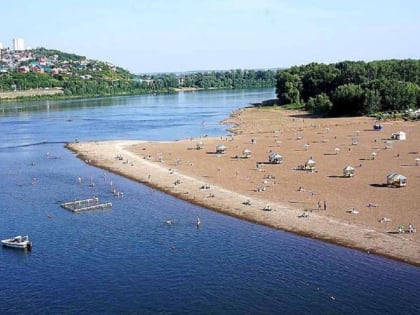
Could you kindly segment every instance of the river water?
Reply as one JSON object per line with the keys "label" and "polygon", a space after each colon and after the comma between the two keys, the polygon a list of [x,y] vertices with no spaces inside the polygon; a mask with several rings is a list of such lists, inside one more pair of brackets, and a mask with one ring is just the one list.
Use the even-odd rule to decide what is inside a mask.
{"label": "river water", "polygon": [[[418,314],[420,310],[420,268],[242,221],[190,204],[124,178],[84,164],[64,148],[64,143],[72,140],[143,139],[148,140],[172,140],[207,134],[211,136],[224,135],[226,127],[217,123],[236,109],[254,102],[275,97],[273,89],[232,91],[205,91],[174,94],[60,101],[44,101],[25,104],[13,103],[2,105],[0,112],[0,238],[6,238],[20,234],[29,234],[34,244],[32,252],[27,252],[5,248],[0,248],[0,314],[11,314],[222,314]],[[94,195],[113,204],[113,209],[74,214],[61,208],[59,203],[77,198],[88,198]],[[123,198],[113,197],[110,181],[117,189],[124,192]],[[194,224],[198,215],[203,223],[198,230]],[[165,224],[166,218],[173,218],[173,226]],[[88,186],[91,181],[96,183],[95,187]],[[78,184],[78,176],[84,180]]]}

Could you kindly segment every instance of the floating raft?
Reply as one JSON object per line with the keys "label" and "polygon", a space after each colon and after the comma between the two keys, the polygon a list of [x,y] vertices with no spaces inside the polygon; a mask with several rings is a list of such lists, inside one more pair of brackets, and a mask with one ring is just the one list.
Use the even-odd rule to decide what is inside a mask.
{"label": "floating raft", "polygon": [[61,207],[67,210],[74,212],[78,212],[92,210],[102,210],[112,208],[112,204],[111,202],[103,203],[99,203],[99,198],[95,197],[94,198],[77,200],[67,202],[60,204]]}

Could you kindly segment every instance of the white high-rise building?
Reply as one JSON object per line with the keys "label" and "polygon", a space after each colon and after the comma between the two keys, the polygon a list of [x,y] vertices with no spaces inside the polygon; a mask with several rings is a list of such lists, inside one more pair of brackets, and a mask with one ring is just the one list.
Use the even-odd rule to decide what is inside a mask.
{"label": "white high-rise building", "polygon": [[21,38],[14,38],[13,41],[13,50],[18,51],[26,49],[24,47],[24,40]]}
{"label": "white high-rise building", "polygon": [[0,41],[0,49],[3,49],[3,45]]}

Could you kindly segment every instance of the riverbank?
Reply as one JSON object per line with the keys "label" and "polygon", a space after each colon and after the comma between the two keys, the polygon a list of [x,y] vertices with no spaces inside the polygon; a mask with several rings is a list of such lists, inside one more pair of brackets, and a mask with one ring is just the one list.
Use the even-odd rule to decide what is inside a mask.
{"label": "riverbank", "polygon": [[33,89],[17,91],[0,92],[0,100],[13,100],[23,98],[38,98],[48,96],[52,96],[63,95],[64,93],[63,89],[61,88],[55,88],[47,89],[43,88],[39,88],[37,89]]}
{"label": "riverbank", "polygon": [[[118,141],[79,143],[70,144],[68,148],[78,153],[79,157],[91,164],[136,180],[183,199],[226,214],[257,223],[400,260],[420,266],[420,246],[418,233],[397,233],[397,226],[412,224],[415,228],[419,222],[417,189],[420,185],[419,168],[415,164],[415,159],[420,157],[418,145],[415,140],[420,138],[420,124],[416,122],[390,121],[385,123],[382,131],[373,131],[374,120],[367,118],[314,118],[302,112],[284,110],[276,108],[251,108],[237,111],[224,122],[233,125],[234,137],[188,139],[171,142]],[[387,175],[394,172],[400,173],[408,178],[408,186],[403,188],[390,188],[385,185]],[[315,172],[297,171],[297,166],[305,163],[310,157],[316,161],[317,168]],[[407,132],[407,140],[385,143],[392,133],[400,130]],[[267,164],[269,152],[277,152],[283,156],[283,164]],[[352,165],[355,169],[355,177],[343,178],[342,170],[345,165]],[[227,147],[226,154],[218,154],[214,151],[219,143]],[[245,158],[244,149],[250,149],[251,155]]]}

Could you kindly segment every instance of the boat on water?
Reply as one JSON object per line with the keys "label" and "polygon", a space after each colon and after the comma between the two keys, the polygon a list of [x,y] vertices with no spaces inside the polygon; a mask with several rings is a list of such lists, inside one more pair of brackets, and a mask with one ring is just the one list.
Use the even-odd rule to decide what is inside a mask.
{"label": "boat on water", "polygon": [[1,242],[3,245],[4,246],[9,247],[22,249],[26,249],[31,250],[32,248],[32,243],[27,235],[25,236],[20,236],[20,235],[13,238],[7,239],[2,240]]}

